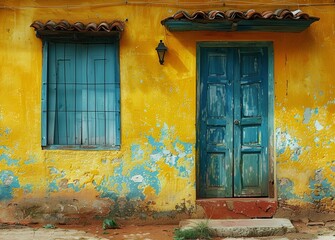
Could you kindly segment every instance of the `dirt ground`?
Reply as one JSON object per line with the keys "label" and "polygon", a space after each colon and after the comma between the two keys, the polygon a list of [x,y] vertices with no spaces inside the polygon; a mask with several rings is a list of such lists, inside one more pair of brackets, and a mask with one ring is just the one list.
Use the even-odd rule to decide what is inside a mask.
{"label": "dirt ground", "polygon": [[[169,240],[173,239],[174,231],[179,225],[131,225],[133,224],[125,225],[121,225],[121,229],[109,229],[103,230],[102,223],[99,221],[88,225],[54,225],[59,229],[73,229],[86,232],[93,235],[98,239],[128,240]],[[307,223],[301,222],[292,222],[298,231],[295,233],[291,233],[278,237],[249,238],[239,238],[242,239],[276,239],[281,240],[292,239],[316,239],[335,240],[335,221],[333,222],[311,222]],[[34,225],[29,224],[26,226],[18,225],[14,225],[2,225],[2,228],[20,228],[20,227],[43,228],[43,225],[38,224]],[[212,240],[218,240],[224,238],[215,238]]]}
{"label": "dirt ground", "polygon": [[[130,240],[140,239],[143,240],[169,240],[173,239],[173,234],[175,229],[178,228],[178,225],[154,225],[142,226],[130,225],[128,226],[124,226],[120,229],[110,229],[103,231],[100,226],[90,226],[86,230],[97,235],[108,239],[123,240],[125,239]],[[298,239],[296,240],[304,239],[326,239],[328,240],[335,239],[335,222],[329,222],[325,224],[321,222],[316,222],[307,224],[302,222],[293,222],[293,223],[297,230],[297,233],[290,233],[283,236],[288,239]],[[281,237],[271,237],[257,238],[260,239],[283,239],[282,235]],[[212,240],[220,240],[224,238],[215,238]],[[319,237],[324,236],[324,238]]]}
{"label": "dirt ground", "polygon": [[179,225],[142,225],[144,226],[136,225],[122,225],[120,229],[110,229],[102,230],[102,223],[93,223],[95,224],[85,226],[75,225],[63,225],[59,227],[64,228],[80,230],[93,234],[98,237],[109,239],[118,240],[150,240],[148,239],[157,240],[169,240],[173,239],[174,231]]}
{"label": "dirt ground", "polygon": [[[79,225],[63,225],[57,226],[61,228],[81,230],[93,234],[98,237],[109,239],[122,240],[126,239],[129,240],[169,240],[173,239],[174,231],[179,225],[142,225],[144,226],[136,225],[122,225],[120,229],[111,229],[103,230],[101,222],[97,222],[93,224],[85,226]],[[311,222],[307,223],[301,222],[293,222],[293,223],[297,230],[297,233],[290,233],[283,236],[289,239],[316,239],[321,236],[325,236],[324,240],[325,239],[335,239],[335,221],[326,223],[320,222]],[[261,239],[278,239],[283,237],[266,237],[264,238],[258,238]],[[221,238],[215,238],[215,240],[223,239]]]}

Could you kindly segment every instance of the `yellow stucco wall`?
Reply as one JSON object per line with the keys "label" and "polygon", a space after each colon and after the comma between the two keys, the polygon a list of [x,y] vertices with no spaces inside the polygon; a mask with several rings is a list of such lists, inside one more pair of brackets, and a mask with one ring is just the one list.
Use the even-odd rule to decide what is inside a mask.
{"label": "yellow stucco wall", "polygon": [[[111,206],[117,206],[120,210],[129,208],[129,201],[135,201],[130,205],[140,212],[168,212],[173,210],[190,211],[194,208],[196,196],[195,188],[196,96],[196,42],[201,41],[273,41],[274,45],[275,135],[274,161],[278,198],[299,205],[324,201],[331,207],[330,196],[335,193],[334,173],[335,169],[335,128],[333,124],[335,117],[334,72],[335,40],[335,5],[299,6],[301,10],[322,19],[302,33],[276,33],[168,32],[159,22],[181,9],[187,9],[191,12],[195,9],[222,9],[235,8],[228,4],[224,7],[200,1],[191,6],[181,1],[167,1],[163,4],[135,4],[130,1],[126,5],[120,1],[107,4],[102,1],[48,1],[4,1],[0,6],[0,201],[3,206],[15,203],[19,205],[20,213],[0,212],[0,217],[8,219],[30,217],[34,214],[44,212],[60,214],[95,211],[102,214],[108,212]],[[81,21],[85,23],[127,19],[125,30],[120,41],[121,114],[122,142],[120,151],[91,151],[41,150],[41,93],[42,47],[40,39],[36,38],[33,29],[28,26],[35,20],[45,22],[50,19],[57,21],[65,19],[71,22]],[[155,48],[161,38],[169,49],[163,66],[159,65]],[[240,9],[256,8],[256,10],[275,9],[283,6],[237,6]],[[330,1],[300,1],[300,4],[326,3]],[[34,204],[38,205],[33,211],[23,210]],[[289,6],[294,10],[298,6]]]}

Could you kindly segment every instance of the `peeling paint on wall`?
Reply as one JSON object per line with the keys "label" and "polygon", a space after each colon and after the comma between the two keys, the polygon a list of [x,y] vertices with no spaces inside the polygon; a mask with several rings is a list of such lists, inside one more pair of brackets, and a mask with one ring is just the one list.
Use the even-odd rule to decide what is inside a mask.
{"label": "peeling paint on wall", "polygon": [[323,170],[321,169],[319,169],[315,171],[315,175],[313,179],[310,179],[310,184],[309,186],[312,191],[312,194],[310,195],[311,199],[311,201],[319,201],[325,198],[332,197],[334,196],[335,192],[335,188],[331,186],[328,179],[323,175]]}
{"label": "peeling paint on wall", "polygon": [[316,120],[314,125],[317,131],[319,131],[323,129],[324,127],[320,124],[318,120]]}
{"label": "peeling paint on wall", "polygon": [[304,112],[304,117],[303,122],[304,124],[308,124],[310,122],[311,116],[312,115],[311,110],[310,108],[306,108]]}
{"label": "peeling paint on wall", "polygon": [[[143,200],[147,199],[146,192],[148,191],[157,196],[159,196],[162,190],[162,181],[163,179],[165,186],[170,178],[184,178],[188,181],[191,175],[191,170],[194,166],[194,160],[193,145],[188,143],[183,142],[177,139],[173,140],[174,128],[169,128],[166,122],[161,129],[159,138],[157,139],[152,136],[147,136],[147,142],[143,144],[133,144],[131,148],[131,162],[137,163],[126,167],[123,162],[119,166],[115,168],[113,173],[108,177],[106,176],[100,185],[96,184],[96,188],[100,193],[102,197],[107,197],[116,200],[120,197],[124,197],[128,200]],[[178,174],[174,176],[169,175],[169,179],[165,179],[160,176],[165,175],[172,171]]]}
{"label": "peeling paint on wall", "polygon": [[18,166],[19,164],[19,160],[15,159],[13,159],[10,157],[11,156],[5,153],[2,153],[0,156],[0,161],[5,161],[7,165],[11,166],[12,165]]}
{"label": "peeling paint on wall", "polygon": [[283,154],[286,150],[291,151],[291,160],[296,161],[297,161],[302,152],[302,147],[298,145],[298,140],[293,138],[290,134],[286,132],[281,130],[281,128],[277,128],[276,131],[276,150],[277,156]]}
{"label": "peeling paint on wall", "polygon": [[281,178],[283,179],[279,179],[278,192],[278,196],[279,200],[300,199],[298,198],[300,197],[293,193],[295,192],[294,191],[293,187],[294,183],[291,180],[286,178]]}
{"label": "peeling paint on wall", "polygon": [[0,172],[0,200],[9,200],[13,198],[13,190],[19,188],[20,188],[18,177],[14,175],[15,174],[11,171],[5,170],[1,171]]}

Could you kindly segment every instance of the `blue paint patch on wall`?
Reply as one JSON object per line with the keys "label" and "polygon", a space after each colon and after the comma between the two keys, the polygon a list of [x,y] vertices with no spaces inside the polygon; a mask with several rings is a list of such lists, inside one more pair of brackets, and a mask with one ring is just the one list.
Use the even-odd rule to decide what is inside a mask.
{"label": "blue paint patch on wall", "polygon": [[181,166],[177,169],[179,170],[179,175],[177,175],[184,178],[188,178],[190,174],[190,171],[187,169],[185,168],[187,167]]}
{"label": "blue paint patch on wall", "polygon": [[[152,187],[158,196],[161,191],[161,183],[158,175],[164,171],[159,167],[162,161],[170,167],[178,170],[178,177],[189,178],[191,174],[191,168],[194,164],[193,150],[195,145],[185,142],[173,137],[174,132],[173,128],[169,128],[164,122],[164,126],[160,130],[160,136],[158,140],[151,136],[147,136],[148,143],[143,146],[139,144],[131,144],[131,160],[140,163],[130,169],[125,167],[122,161],[119,166],[115,167],[113,172],[110,176],[106,176],[100,184],[93,181],[95,188],[100,194],[100,198],[109,198],[115,200],[120,197],[124,197],[128,200],[144,200],[146,196],[144,194],[145,187]],[[145,158],[150,154],[150,159]]]}
{"label": "blue paint patch on wall", "polygon": [[304,116],[303,121],[304,124],[309,124],[312,116],[312,114],[317,114],[319,113],[319,109],[317,108],[313,109],[309,108],[306,108],[304,112]]}
{"label": "blue paint patch on wall", "polygon": [[140,145],[136,144],[132,144],[134,145],[131,145],[131,158],[134,159],[142,159],[143,157],[144,152],[141,148]]}
{"label": "blue paint patch on wall", "polygon": [[[143,189],[148,186],[150,186],[155,189],[155,193],[158,194],[161,190],[161,185],[159,180],[158,177],[159,172],[156,170],[152,170],[148,165],[146,166],[136,166],[130,173],[131,179],[130,177],[130,182],[129,187],[131,192],[139,192],[136,190],[141,189]],[[138,183],[133,177],[136,176],[140,176],[144,179],[142,181],[138,181]],[[145,196],[143,195],[142,190],[135,198],[140,197],[138,198],[144,199]],[[130,196],[129,194],[129,198],[132,199],[134,194],[131,194]]]}
{"label": "blue paint patch on wall", "polygon": [[293,161],[298,161],[300,156],[302,152],[302,148],[303,147],[299,146],[298,141],[296,138],[291,136],[288,132],[284,131],[281,130],[281,128],[277,128],[276,131],[276,153],[277,157],[284,153],[287,149],[288,150],[292,151],[290,158]]}
{"label": "blue paint patch on wall", "polygon": [[[164,160],[166,164],[177,169],[179,173],[178,174],[179,177],[183,177],[188,178],[191,172],[190,171],[189,166],[193,166],[194,162],[193,153],[194,145],[190,143],[184,142],[177,138],[173,139],[173,135],[174,129],[169,127],[165,122],[161,130],[160,139],[156,140],[151,136],[147,136],[149,145],[154,149],[150,154],[151,162],[155,163],[159,160]],[[178,163],[181,158],[187,163],[187,167]],[[172,142],[172,146],[165,146],[163,142]],[[154,168],[157,166],[151,166]]]}
{"label": "blue paint patch on wall", "polygon": [[178,138],[176,141],[174,141],[173,145],[176,150],[180,153],[181,153],[181,150],[178,149],[177,144],[179,144],[183,146],[184,147],[184,151],[182,151],[186,154],[192,154],[193,150],[193,144],[184,142],[179,140]]}
{"label": "blue paint patch on wall", "polygon": [[170,130],[167,124],[165,123],[164,123],[162,128],[161,129],[161,134],[160,136],[161,140],[168,138],[170,134]]}
{"label": "blue paint patch on wall", "polygon": [[55,179],[50,182],[48,186],[48,192],[57,192],[66,189],[71,189],[75,191],[76,192],[78,192],[84,188],[84,186],[81,187],[79,184],[79,182],[71,183],[69,183],[64,186],[60,187],[58,183],[57,183],[58,181],[61,182],[62,178],[58,179]]}
{"label": "blue paint patch on wall", "polygon": [[122,170],[123,172],[123,162],[119,167],[115,168],[113,174],[112,172],[111,176],[105,177],[99,185],[94,181],[93,180],[93,184],[98,192],[100,192],[100,197],[103,198],[109,198],[115,200],[118,198],[123,191],[122,187],[122,183],[126,183],[127,185],[127,178],[123,175]]}
{"label": "blue paint patch on wall", "polygon": [[134,182],[130,182],[126,184],[128,186],[130,191],[127,193],[126,198],[129,202],[129,200],[134,200],[138,199],[143,200],[145,199],[145,196],[142,190],[141,189],[142,187],[140,183]]}
{"label": "blue paint patch on wall", "polygon": [[57,184],[56,180],[53,180],[49,183],[48,188],[48,192],[58,192],[59,190],[59,188]]}
{"label": "blue paint patch on wall", "polygon": [[278,190],[278,198],[282,200],[295,199],[300,199],[302,198],[293,193],[293,182],[289,179],[285,178],[283,179],[279,179]]}
{"label": "blue paint patch on wall", "polygon": [[8,166],[19,166],[19,160],[13,159],[7,154],[6,153],[2,153],[0,156],[0,161],[3,161],[1,160],[5,161]]}
{"label": "blue paint patch on wall", "polygon": [[110,189],[109,179],[106,177],[104,177],[104,178],[100,184],[99,185],[94,181],[92,182],[95,187],[95,191],[96,189],[99,193],[100,191],[100,197],[103,198],[107,198],[111,199],[115,201],[118,199],[119,195],[119,194],[114,191]]}
{"label": "blue paint patch on wall", "polygon": [[153,154],[157,154],[161,152],[164,146],[164,144],[160,142],[155,141],[155,140],[152,136],[148,136],[147,138],[150,145],[154,147],[154,149],[152,153]]}
{"label": "blue paint patch on wall", "polygon": [[322,170],[323,169],[320,169],[316,171],[314,179],[310,179],[309,184],[310,189],[312,190],[312,194],[309,196],[309,200],[315,202],[313,201],[318,201],[322,199],[335,196],[335,190],[332,186],[328,179],[323,177]]}
{"label": "blue paint patch on wall", "polygon": [[315,200],[320,200],[327,197],[331,197],[334,196],[334,189],[331,188],[331,184],[329,183],[327,179],[325,179],[319,184],[314,180],[310,180],[309,187],[313,190],[311,196],[312,199]]}
{"label": "blue paint patch on wall", "polygon": [[277,156],[278,156],[284,153],[286,149],[284,148],[280,148],[279,150],[278,148],[276,152]]}
{"label": "blue paint patch on wall", "polygon": [[109,179],[105,177],[99,186],[95,181],[92,182],[95,187],[95,188],[99,193],[100,191],[100,197],[103,198],[108,198],[113,200],[116,201],[119,196],[118,194],[113,191],[109,188],[108,180]]}
{"label": "blue paint patch on wall", "polygon": [[298,148],[297,147],[291,155],[290,158],[292,161],[298,161],[299,159],[300,154],[301,156],[301,148],[299,147]]}
{"label": "blue paint patch on wall", "polygon": [[[155,189],[155,193],[158,194],[161,189],[160,183],[158,177],[158,172],[151,170],[149,166],[141,165],[137,166],[133,169],[126,175],[123,174],[123,167],[124,169],[123,162],[120,166],[115,169],[113,174],[109,177],[105,177],[101,184],[97,185],[94,181],[95,189],[100,192],[100,197],[105,198],[110,198],[115,200],[119,197],[121,193],[124,193],[127,200],[135,200],[137,199],[144,200],[145,198],[143,191],[145,187],[150,186]],[[134,176],[141,176],[138,178],[134,178]],[[124,186],[127,189],[123,189],[123,184]]]}
{"label": "blue paint patch on wall", "polygon": [[312,113],[310,108],[306,108],[304,112],[304,116],[303,121],[304,124],[308,124],[310,121]]}
{"label": "blue paint patch on wall", "polygon": [[293,192],[293,188],[294,184],[293,183],[290,179],[285,178],[279,180],[278,191],[278,198],[281,200],[287,200],[298,199],[304,202],[314,203],[319,201],[327,197],[332,198],[335,194],[335,190],[328,181],[327,179],[321,180],[323,181],[312,179],[309,182],[309,186],[312,191],[313,192],[309,195],[305,194],[303,196],[299,196],[294,193]]}
{"label": "blue paint patch on wall", "polygon": [[20,188],[20,186],[19,181],[17,176],[15,176],[13,172],[8,170],[4,170],[0,172],[0,200],[9,200],[13,198],[13,190],[16,188]]}
{"label": "blue paint patch on wall", "polygon": [[78,192],[84,188],[86,186],[80,186],[79,180],[76,180],[72,183],[68,183],[68,179],[64,178],[66,177],[66,172],[62,170],[62,171],[59,170],[54,167],[49,167],[50,174],[52,178],[48,186],[48,192],[57,192],[66,189],[72,189],[76,192]]}

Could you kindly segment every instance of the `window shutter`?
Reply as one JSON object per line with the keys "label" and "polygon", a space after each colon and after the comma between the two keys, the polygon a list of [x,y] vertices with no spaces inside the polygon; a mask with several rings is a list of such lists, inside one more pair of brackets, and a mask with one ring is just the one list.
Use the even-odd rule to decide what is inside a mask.
{"label": "window shutter", "polygon": [[47,80],[43,89],[44,98],[49,100],[44,103],[43,118],[45,126],[43,131],[46,139],[43,146],[52,146],[59,148],[70,146],[100,148],[118,148],[120,145],[120,91],[118,49],[118,44],[114,43],[77,43],[49,42],[47,51],[48,67],[47,71],[42,72]]}

